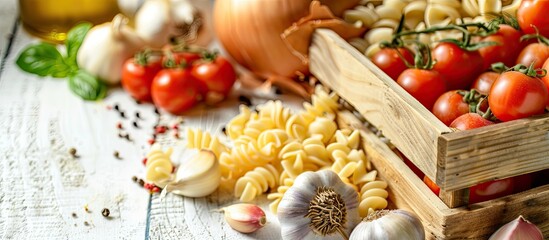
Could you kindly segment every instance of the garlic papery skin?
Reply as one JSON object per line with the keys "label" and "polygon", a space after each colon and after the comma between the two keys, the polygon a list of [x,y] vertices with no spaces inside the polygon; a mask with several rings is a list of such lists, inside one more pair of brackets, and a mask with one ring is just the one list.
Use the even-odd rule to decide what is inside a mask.
{"label": "garlic papery skin", "polygon": [[300,239],[347,239],[360,220],[358,213],[358,194],[352,187],[344,183],[337,174],[330,170],[323,170],[316,172],[304,172],[297,177],[292,187],[287,190],[279,205],[277,214],[280,223],[282,238],[287,240]]}
{"label": "garlic papery skin", "polygon": [[543,235],[540,229],[535,225],[528,221],[521,215],[518,218],[506,224],[500,228],[493,234],[491,236],[488,240],[526,240],[524,239],[533,240],[543,240]]}
{"label": "garlic papery skin", "polygon": [[117,0],[118,6],[121,12],[122,13],[126,16],[132,19],[143,4],[145,0]]}
{"label": "garlic papery skin", "polygon": [[265,213],[261,208],[253,204],[249,204],[241,203],[239,204],[235,204],[221,209],[224,213],[224,217],[226,221],[233,229],[242,233],[251,233],[256,231],[261,228],[265,225],[267,221]]}
{"label": "garlic papery skin", "polygon": [[80,68],[84,69],[108,84],[117,84],[120,80],[122,67],[125,61],[131,57],[144,46],[144,41],[136,35],[134,31],[127,25],[128,19],[119,13],[111,22],[99,25],[92,28],[87,34],[78,52],[77,58],[77,62]]}
{"label": "garlic papery skin", "polygon": [[219,163],[214,153],[208,150],[200,150],[194,157],[183,163],[179,166],[175,175],[175,180],[167,184],[162,193],[162,197],[166,195],[169,192],[188,197],[204,197],[214,192],[218,187],[220,183],[221,175]]}
{"label": "garlic papery skin", "polygon": [[380,210],[370,214],[360,223],[354,229],[349,239],[352,240],[361,240],[365,239],[374,240],[397,240],[401,239],[412,240],[425,240],[425,233],[424,228],[420,220],[413,214],[403,210]]}

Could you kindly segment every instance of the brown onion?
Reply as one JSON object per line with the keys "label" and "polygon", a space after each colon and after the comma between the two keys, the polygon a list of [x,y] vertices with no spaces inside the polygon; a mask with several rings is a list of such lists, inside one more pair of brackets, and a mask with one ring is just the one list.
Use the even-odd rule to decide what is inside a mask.
{"label": "brown onion", "polygon": [[[309,0],[217,0],[214,7],[214,28],[218,38],[231,57],[243,66],[259,76],[276,81],[285,81],[300,76],[308,75],[307,49],[303,54],[303,45],[308,45],[314,28],[325,27],[333,29],[345,38],[360,36],[365,29],[357,28],[333,16],[327,16],[325,11],[318,6],[315,7],[318,11],[310,16],[313,1]],[[321,0],[321,4],[325,5],[337,16],[341,15],[344,10],[357,5],[360,0],[343,1],[339,0]],[[290,42],[284,40],[282,36],[287,29],[290,33],[294,33]],[[299,31],[303,33],[294,34]],[[294,44],[299,46],[288,46]]]}

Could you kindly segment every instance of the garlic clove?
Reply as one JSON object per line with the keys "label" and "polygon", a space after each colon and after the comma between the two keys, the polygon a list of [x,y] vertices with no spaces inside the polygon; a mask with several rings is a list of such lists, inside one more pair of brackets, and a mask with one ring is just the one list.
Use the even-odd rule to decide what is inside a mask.
{"label": "garlic clove", "polygon": [[533,240],[543,240],[543,235],[540,229],[534,224],[528,221],[521,215],[518,218],[506,224],[500,228],[493,234],[491,236],[488,240],[522,240],[526,239]]}
{"label": "garlic clove", "polygon": [[216,164],[217,160],[215,156],[212,151],[206,150],[201,150],[191,159],[180,166],[176,174],[177,176],[176,181],[183,181],[196,178],[198,176],[202,175],[210,169]]}
{"label": "garlic clove", "polygon": [[349,238],[351,240],[374,239],[389,239],[425,240],[425,233],[424,228],[420,220],[415,215],[403,210],[381,210],[369,214],[362,222],[358,224],[352,232]]}
{"label": "garlic clove", "polygon": [[169,42],[170,32],[173,23],[172,15],[170,10],[171,4],[169,0],[147,0],[136,13],[135,18],[135,28],[138,35],[146,41],[149,46],[160,48]]}
{"label": "garlic clove", "polygon": [[224,217],[226,221],[231,227],[237,231],[244,233],[249,233],[254,232],[261,228],[266,224],[267,220],[264,211],[259,207],[253,204],[246,204],[243,203],[239,204],[235,204],[221,209],[224,213]]}

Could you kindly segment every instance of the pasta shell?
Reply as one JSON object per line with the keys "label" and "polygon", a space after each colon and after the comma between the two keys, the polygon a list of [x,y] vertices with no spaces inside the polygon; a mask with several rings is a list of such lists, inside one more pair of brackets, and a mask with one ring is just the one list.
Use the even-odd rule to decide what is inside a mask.
{"label": "pasta shell", "polygon": [[430,0],[430,4],[434,4],[447,6],[452,8],[457,9],[461,7],[461,3],[457,0]]}
{"label": "pasta shell", "polygon": [[496,16],[492,15],[495,14],[500,13],[502,9],[502,4],[501,0],[478,0],[479,10],[479,14],[484,17],[485,20],[488,21],[496,17]]}
{"label": "pasta shell", "polygon": [[376,12],[368,8],[363,8],[363,10],[355,9],[348,10],[344,12],[344,20],[349,23],[354,23],[358,21],[362,22],[364,27],[370,28],[376,21],[378,21],[379,17]]}
{"label": "pasta shell", "polygon": [[385,40],[386,41],[390,41],[392,37],[392,35],[394,31],[392,28],[388,28],[384,27],[382,28],[376,28],[372,29],[365,34],[364,38],[371,44],[378,43]]}
{"label": "pasta shell", "polygon": [[399,23],[397,20],[391,19],[381,19],[372,25],[372,28],[376,28],[385,27],[393,29],[395,29],[397,28]]}
{"label": "pasta shell", "polygon": [[446,25],[456,19],[461,17],[457,9],[445,5],[433,4],[429,4],[426,9],[425,14],[425,22],[427,27],[435,26]]}
{"label": "pasta shell", "polygon": [[502,8],[502,12],[508,14],[509,14],[514,17],[516,17],[516,13],[522,1],[523,0],[513,0],[511,4],[506,6],[503,6]]}
{"label": "pasta shell", "polygon": [[367,49],[369,45],[367,41],[363,38],[353,38],[349,40],[350,45],[354,47],[362,53]]}
{"label": "pasta shell", "polygon": [[379,43],[377,43],[374,44],[370,45],[366,50],[364,53],[368,58],[372,57],[375,54],[382,49],[380,48]]}
{"label": "pasta shell", "polygon": [[404,7],[408,4],[405,1],[401,0],[383,0],[383,5],[397,10],[402,12]]}
{"label": "pasta shell", "polygon": [[402,11],[390,7],[388,6],[382,5],[375,8],[375,12],[379,15],[380,19],[393,19],[398,21],[401,17]]}
{"label": "pasta shell", "polygon": [[474,17],[479,15],[479,8],[477,0],[462,0],[462,6],[461,6],[464,12],[469,16]]}
{"label": "pasta shell", "polygon": [[427,2],[423,1],[414,1],[407,5],[403,10],[403,11],[405,18],[405,24],[407,28],[414,29],[420,23],[424,21],[425,9],[427,5]]}

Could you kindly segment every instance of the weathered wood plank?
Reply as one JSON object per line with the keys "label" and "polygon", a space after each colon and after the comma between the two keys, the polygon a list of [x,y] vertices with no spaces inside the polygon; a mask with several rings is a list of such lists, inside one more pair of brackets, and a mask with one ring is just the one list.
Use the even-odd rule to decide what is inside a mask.
{"label": "weathered wood plank", "polygon": [[9,43],[13,33],[14,27],[17,21],[18,11],[17,1],[13,0],[0,0],[0,15],[2,19],[0,22],[0,66],[2,66],[3,61],[7,51]]}
{"label": "weathered wood plank", "polygon": [[440,134],[452,131],[433,116],[429,111],[378,68],[364,56],[333,32],[320,29],[314,34],[310,54],[311,58],[310,63],[311,72],[320,79],[320,81],[335,91],[352,105],[387,137],[428,176],[435,179],[437,156],[437,140]]}

